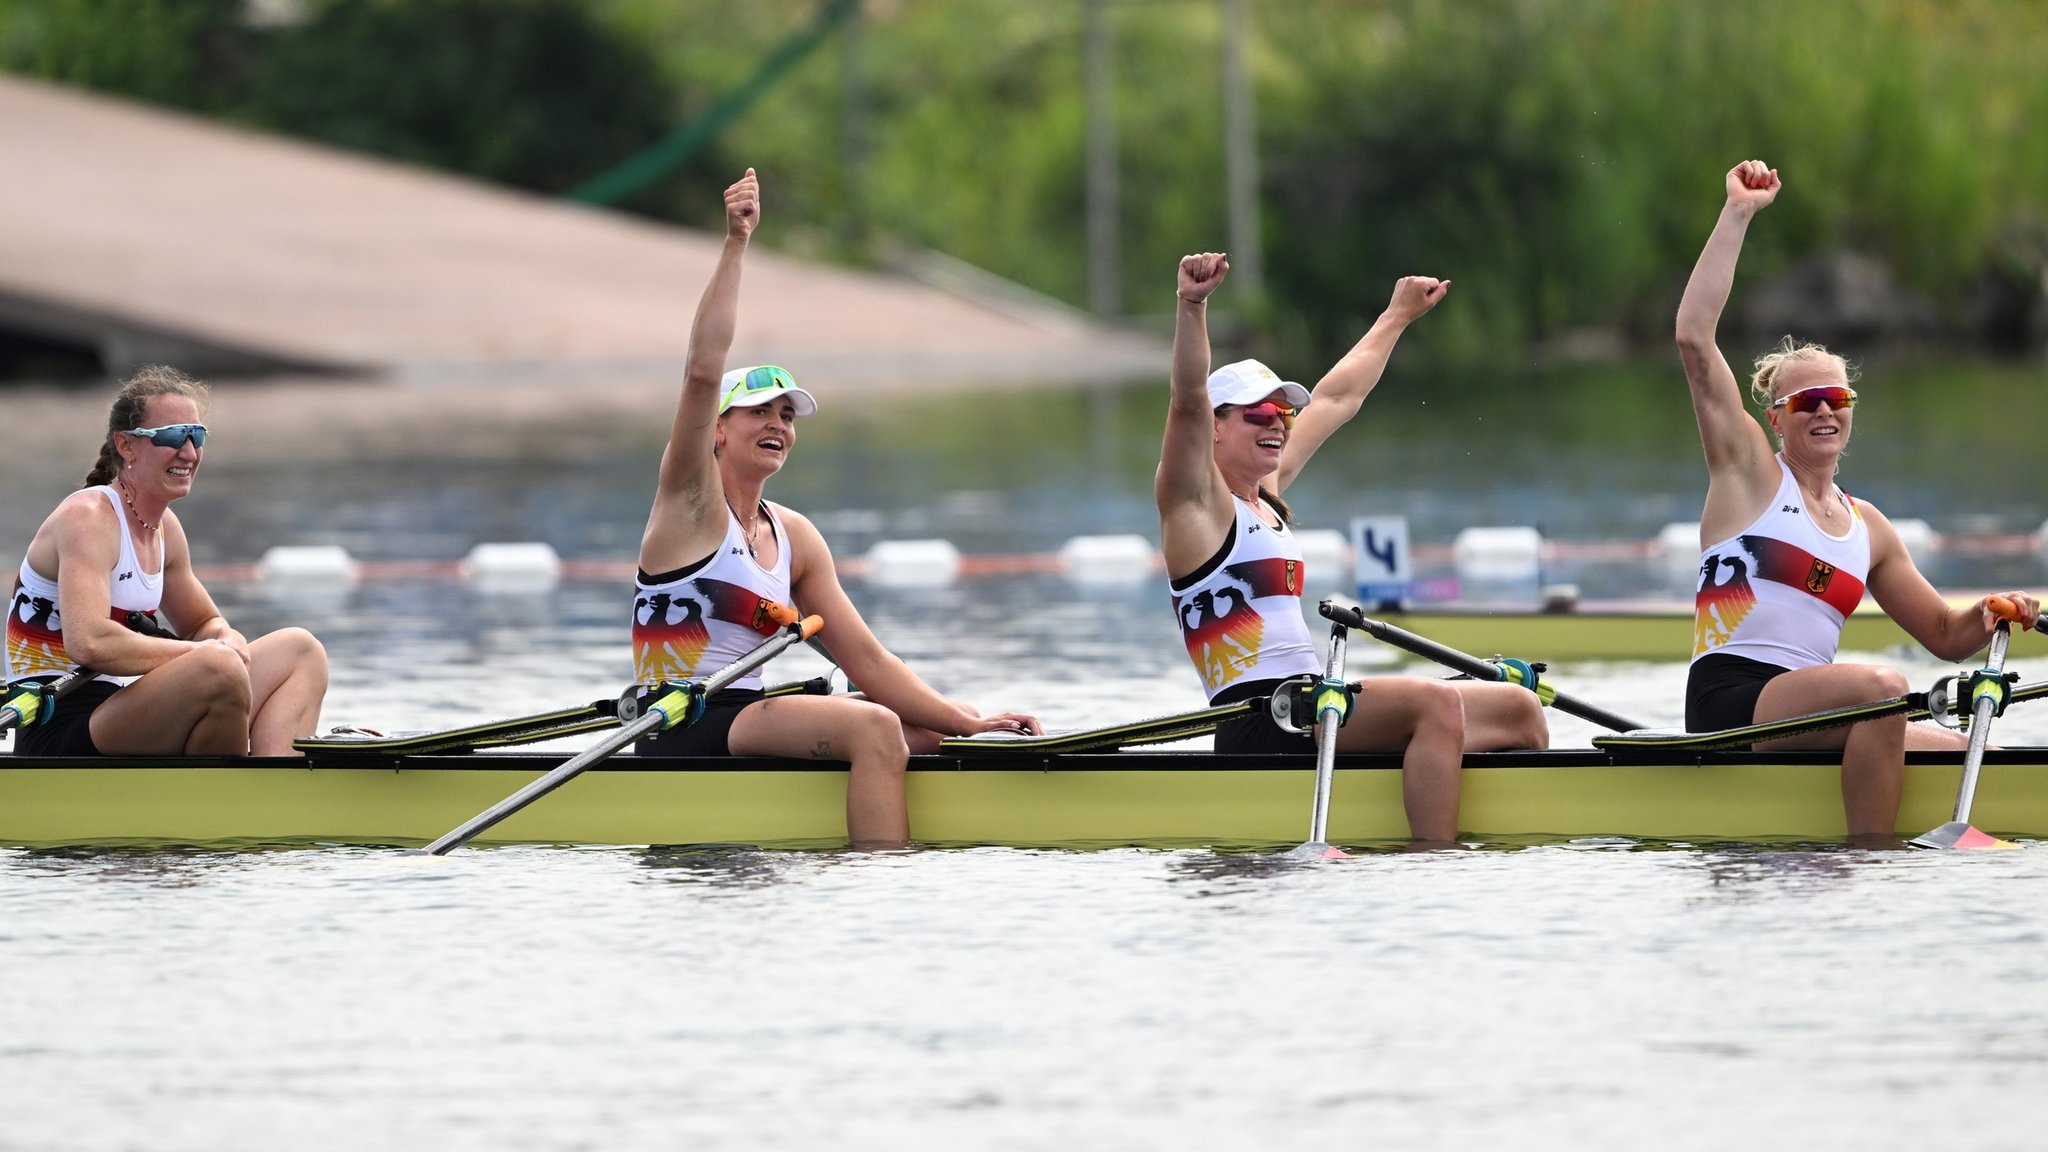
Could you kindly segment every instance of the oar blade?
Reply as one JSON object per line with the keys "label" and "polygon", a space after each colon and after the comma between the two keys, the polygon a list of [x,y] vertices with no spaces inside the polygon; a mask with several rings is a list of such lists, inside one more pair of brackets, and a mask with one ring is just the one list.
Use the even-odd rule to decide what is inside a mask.
{"label": "oar blade", "polygon": [[1331,860],[1348,859],[1350,854],[1339,847],[1324,842],[1305,842],[1286,852],[1284,857],[1289,860],[1314,862]]}
{"label": "oar blade", "polygon": [[1995,837],[1976,828],[1967,821],[1950,821],[1910,841],[1911,846],[1925,849],[1978,851],[2018,849],[2018,844]]}

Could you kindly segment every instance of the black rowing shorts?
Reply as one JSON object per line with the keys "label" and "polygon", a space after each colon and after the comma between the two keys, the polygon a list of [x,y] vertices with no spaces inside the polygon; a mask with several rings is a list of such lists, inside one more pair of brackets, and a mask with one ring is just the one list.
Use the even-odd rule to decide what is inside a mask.
{"label": "black rowing shorts", "polygon": [[1265,702],[1281,682],[1276,679],[1227,687],[1212,700],[1212,706],[1226,705],[1245,700],[1256,700],[1257,706],[1251,714],[1226,721],[1218,725],[1214,736],[1213,751],[1220,754],[1287,754],[1314,755],[1316,750],[1312,733],[1289,733],[1274,723]]}
{"label": "black rowing shorts", "polygon": [[[739,713],[748,706],[765,698],[763,690],[729,688],[715,693],[707,699],[703,713],[694,723],[671,728],[635,742],[636,753],[642,755],[720,757],[731,755],[728,743],[729,732]],[[642,694],[643,707],[647,698]]]}
{"label": "black rowing shorts", "polygon": [[123,686],[96,679],[83,683],[55,702],[53,708],[33,725],[17,731],[15,737],[15,754],[23,756],[73,757],[102,755],[92,740],[89,724],[92,713]]}
{"label": "black rowing shorts", "polygon": [[1686,694],[1685,728],[1691,732],[1710,732],[1754,724],[1757,701],[1767,682],[1789,669],[1756,660],[1731,654],[1711,653],[1695,660],[1690,666]]}

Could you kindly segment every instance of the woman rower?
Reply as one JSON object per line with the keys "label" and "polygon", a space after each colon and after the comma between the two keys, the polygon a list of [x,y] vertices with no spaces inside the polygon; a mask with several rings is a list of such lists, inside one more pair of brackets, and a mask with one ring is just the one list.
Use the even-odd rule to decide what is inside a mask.
{"label": "woman rower", "polygon": [[1009,711],[987,717],[934,691],[876,639],[841,588],[827,543],[808,519],[761,496],[767,479],[780,470],[795,442],[797,420],[815,413],[816,401],[780,367],[764,366],[725,371],[725,362],[736,327],[742,260],[761,213],[757,177],[752,168],[725,192],[727,238],[693,323],[683,386],[641,549],[632,636],[637,682],[681,681],[714,672],[759,644],[774,628],[756,613],[764,599],[824,617],[829,650],[863,695],[762,697],[758,672],[711,697],[700,719],[640,743],[640,752],[673,755],[776,755],[848,762],[847,829],[855,845],[901,845],[909,836],[903,779],[910,753],[936,751],[940,735],[991,731],[1042,732],[1035,717]]}
{"label": "woman rower", "polygon": [[[1908,690],[1902,673],[1884,666],[1835,663],[1843,621],[1868,592],[1894,621],[1941,660],[1959,660],[1984,646],[1997,624],[1986,599],[1952,608],[1919,571],[1895,528],[1874,505],[1848,497],[1834,482],[1851,436],[1857,394],[1844,359],[1819,345],[1792,341],[1756,359],[1749,394],[1763,411],[1771,438],[1745,410],[1740,388],[1715,339],[1749,220],[1773,201],[1782,187],[1778,172],[1750,159],[1725,174],[1726,202],[1686,287],[1677,315],[1676,336],[1706,457],[1710,481],[1701,521],[1702,559],[1696,597],[1696,638],[1685,698],[1688,730],[1718,730],[1892,697]],[[1841,785],[1849,834],[1889,838],[1895,832],[1906,748],[1955,748],[1964,742],[1953,733],[1908,725],[1902,714],[1759,744],[1762,749],[1842,749]],[[2006,591],[2030,624],[2039,608],[2032,595]]]}
{"label": "woman rower", "polygon": [[[1214,705],[1270,695],[1282,680],[1321,672],[1301,608],[1302,558],[1281,495],[1323,443],[1354,416],[1377,383],[1403,330],[1444,298],[1450,283],[1426,277],[1403,277],[1379,320],[1319,382],[1313,394],[1250,359],[1211,372],[1204,304],[1228,273],[1224,254],[1202,253],[1181,259],[1168,417],[1155,488],[1164,557],[1183,638]],[[1536,695],[1518,686],[1409,677],[1371,679],[1338,738],[1341,751],[1402,751],[1404,805],[1412,836],[1424,843],[1447,843],[1456,837],[1463,752],[1548,745],[1548,729]],[[1216,752],[1313,753],[1311,737],[1281,730],[1262,709],[1217,729]]]}
{"label": "woman rower", "polygon": [[[287,628],[250,641],[228,624],[193,571],[187,537],[170,503],[191,493],[204,454],[207,389],[171,368],[149,365],[124,382],[113,403],[100,453],[81,490],[66,498],[40,526],[20,566],[6,626],[6,674],[9,680],[53,681],[79,664],[100,673],[64,698],[48,716],[17,735],[16,752],[27,755],[142,755],[291,756],[293,739],[313,733],[327,686],[328,666],[321,644],[304,629]],[[140,634],[127,626],[129,616],[160,611],[181,639]]]}

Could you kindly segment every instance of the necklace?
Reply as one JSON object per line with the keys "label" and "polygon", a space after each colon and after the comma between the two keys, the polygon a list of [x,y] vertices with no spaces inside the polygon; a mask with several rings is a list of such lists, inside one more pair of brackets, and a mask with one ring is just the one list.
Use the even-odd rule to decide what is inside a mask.
{"label": "necklace", "polygon": [[736,510],[732,506],[728,497],[727,502],[729,510],[742,527],[744,540],[748,556],[758,562],[754,542],[754,536],[760,525],[760,517],[761,505],[756,506],[756,515],[752,523],[740,518]]}
{"label": "necklace", "polygon": [[141,516],[134,503],[131,492],[124,480],[116,484],[130,513],[141,527],[151,533],[156,533],[159,529],[160,521],[156,524],[151,523]]}

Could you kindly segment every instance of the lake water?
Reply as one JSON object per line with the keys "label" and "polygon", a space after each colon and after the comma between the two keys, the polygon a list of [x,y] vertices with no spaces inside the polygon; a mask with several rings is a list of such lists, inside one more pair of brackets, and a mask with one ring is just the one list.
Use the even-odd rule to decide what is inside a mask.
{"label": "lake water", "polygon": [[[1907,1147],[1950,1138],[1988,1149],[2039,1147],[2048,1082],[2047,846],[1972,858],[1805,846],[1643,844],[1619,841],[1512,844],[1422,857],[1383,851],[1316,867],[1207,851],[836,853],[508,848],[423,860],[376,850],[0,852],[0,959],[15,992],[0,1002],[0,1149],[874,1147],[924,1141],[979,1148],[1267,1145],[1339,1139],[1526,1147]],[[1532,523],[1559,539],[1644,538],[1697,512],[1702,479],[1681,394],[1643,398],[1644,379],[1594,373],[1505,393],[1392,387],[1295,495],[1305,523],[1339,528],[1353,513],[1403,513],[1425,544],[1472,524]],[[846,553],[890,537],[945,536],[969,552],[1046,550],[1078,532],[1150,532],[1157,393],[1135,389],[944,399],[816,422],[770,495],[811,511]],[[381,459],[373,442],[346,468],[235,459],[230,435],[211,447],[200,492],[180,508],[206,564],[250,561],[269,543],[342,543],[364,560],[456,559],[478,541],[542,539],[572,558],[630,558],[659,444],[629,433],[604,453],[509,432],[502,459]],[[327,641],[336,671],[326,718],[402,728],[471,721],[479,687],[544,708],[611,695],[627,678],[624,583],[578,580],[541,594],[486,594],[452,579],[382,580],[284,599],[256,584],[215,588],[229,616],[251,632],[300,622]],[[970,580],[939,591],[849,586],[876,633],[949,694],[1073,727],[1201,702],[1158,586],[1088,589],[1049,575]],[[2032,532],[2045,463],[2016,426],[1957,415],[2027,376],[2018,368],[1866,379],[1862,423],[1847,488],[1948,531]],[[1556,666],[1553,677],[1577,694],[1659,724],[1677,720],[1683,668],[1665,664]],[[17,548],[75,471],[28,468],[0,461],[0,533]],[[2041,583],[2038,556],[1933,560],[1943,584]],[[1598,595],[1629,591],[1642,573],[1595,566],[1565,574]],[[2017,707],[1997,729],[2010,742],[2048,742],[2048,715]],[[1402,667],[1370,640],[1354,641],[1357,671]],[[1953,481],[1972,465],[2003,475],[1980,499]],[[1591,729],[1553,715],[1555,744],[1584,745]],[[1900,656],[1916,687],[1947,667]],[[797,651],[777,675],[813,675],[819,658]]]}

